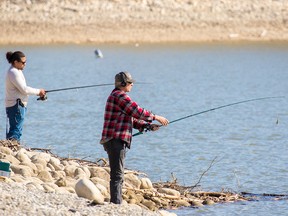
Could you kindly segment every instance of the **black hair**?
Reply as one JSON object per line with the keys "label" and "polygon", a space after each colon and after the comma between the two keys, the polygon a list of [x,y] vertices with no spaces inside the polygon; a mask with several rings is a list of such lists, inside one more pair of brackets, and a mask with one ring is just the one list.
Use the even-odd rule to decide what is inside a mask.
{"label": "black hair", "polygon": [[12,52],[10,51],[6,53],[6,59],[7,59],[9,63],[13,64],[15,60],[17,61],[21,61],[21,58],[26,56],[25,55],[23,52],[19,51]]}

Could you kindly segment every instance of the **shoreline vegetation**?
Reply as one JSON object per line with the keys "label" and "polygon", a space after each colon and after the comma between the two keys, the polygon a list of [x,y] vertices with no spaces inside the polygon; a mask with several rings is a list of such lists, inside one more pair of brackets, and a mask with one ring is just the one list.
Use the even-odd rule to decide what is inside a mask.
{"label": "shoreline vegetation", "polygon": [[263,42],[288,41],[288,0],[245,0],[241,1],[221,0],[139,0],[126,1],[122,0],[82,0],[65,0],[61,1],[55,0],[0,0],[0,27],[1,31],[0,38],[0,44],[4,45],[11,44],[63,44],[71,43],[75,44],[96,43],[147,43],[210,42]]}
{"label": "shoreline vegetation", "polygon": [[177,184],[176,177],[169,182],[162,182],[152,183],[150,179],[142,172],[125,169],[125,179],[123,187],[123,204],[117,205],[109,203],[109,181],[110,177],[109,172],[110,169],[105,158],[100,159],[96,162],[78,159],[68,158],[61,158],[51,153],[49,149],[33,149],[25,148],[14,142],[6,140],[0,140],[0,161],[10,163],[11,172],[10,177],[0,177],[0,215],[20,215],[24,214],[35,215],[55,215],[56,212],[60,215],[153,215],[172,216],[176,214],[168,211],[169,210],[184,207],[191,207],[200,208],[205,205],[211,205],[219,203],[226,203],[242,201],[248,201],[248,198],[236,193],[222,191],[220,192],[207,192],[195,189],[194,187],[186,187]]}

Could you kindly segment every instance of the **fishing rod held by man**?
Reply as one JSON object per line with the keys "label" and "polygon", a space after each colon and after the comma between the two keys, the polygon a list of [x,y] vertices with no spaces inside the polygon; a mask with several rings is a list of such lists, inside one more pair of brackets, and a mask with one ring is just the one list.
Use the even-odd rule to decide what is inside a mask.
{"label": "fishing rod held by man", "polygon": [[[198,115],[202,114],[219,109],[221,109],[230,106],[236,105],[238,104],[250,102],[260,100],[274,99],[279,98],[285,98],[285,96],[270,96],[272,97],[267,97],[257,98],[246,100],[241,101],[228,104],[220,106],[206,110],[196,113],[179,118],[169,122],[169,125],[178,121],[184,120],[184,119],[192,117]],[[146,131],[139,132],[132,135],[133,137],[136,136],[143,134],[145,132],[151,131],[148,129],[144,130]],[[161,125],[158,126],[161,127]]]}

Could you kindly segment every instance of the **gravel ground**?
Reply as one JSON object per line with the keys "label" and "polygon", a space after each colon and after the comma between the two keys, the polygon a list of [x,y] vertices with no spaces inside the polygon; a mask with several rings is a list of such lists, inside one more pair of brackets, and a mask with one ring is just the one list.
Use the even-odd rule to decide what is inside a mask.
{"label": "gravel ground", "polygon": [[28,188],[24,185],[20,183],[7,183],[0,180],[0,215],[10,216],[14,215],[17,216],[30,215],[61,216],[69,216],[71,215],[76,216],[80,215],[82,216],[86,215],[109,216],[125,216],[129,215],[138,216],[153,216],[160,215],[159,213],[148,211],[136,205],[126,204],[118,205],[114,204],[92,205],[90,201],[86,199],[78,197],[73,194],[46,193],[37,189],[32,188]]}

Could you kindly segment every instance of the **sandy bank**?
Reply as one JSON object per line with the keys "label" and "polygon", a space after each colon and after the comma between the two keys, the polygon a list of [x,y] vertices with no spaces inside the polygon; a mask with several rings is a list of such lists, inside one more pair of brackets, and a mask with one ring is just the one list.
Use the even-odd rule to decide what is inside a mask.
{"label": "sandy bank", "polygon": [[288,41],[288,0],[273,1],[269,0],[245,0],[241,1],[225,0],[134,0],[130,1],[120,0],[87,0],[83,1],[75,0],[58,1],[54,0],[47,1],[41,0],[1,0],[0,5],[0,27],[1,31],[0,44],[17,44],[21,43],[28,44],[63,43],[135,43],[146,42],[150,43],[159,42],[177,42],[236,41]]}

